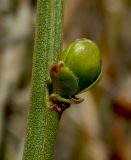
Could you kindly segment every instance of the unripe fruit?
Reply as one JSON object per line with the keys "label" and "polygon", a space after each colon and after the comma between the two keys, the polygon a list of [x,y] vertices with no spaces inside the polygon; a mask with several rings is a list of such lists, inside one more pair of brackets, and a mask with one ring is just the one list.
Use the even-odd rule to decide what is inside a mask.
{"label": "unripe fruit", "polygon": [[83,40],[77,40],[71,43],[65,50],[61,55],[61,60],[64,61],[66,67],[68,67],[78,79],[78,86],[77,93],[82,92],[86,89],[87,90],[90,85],[96,84],[96,80],[97,82],[99,78],[101,73],[101,58],[100,54],[99,49],[95,43],[91,41],[86,39],[81,39]]}
{"label": "unripe fruit", "polygon": [[100,54],[99,49],[95,43],[89,40],[85,39],[78,39],[70,44],[63,52],[60,57],[60,59],[58,63],[51,66],[50,71],[50,75],[53,87],[53,93],[65,98],[69,99],[77,94],[81,93],[86,91],[97,83],[101,76],[101,58]]}

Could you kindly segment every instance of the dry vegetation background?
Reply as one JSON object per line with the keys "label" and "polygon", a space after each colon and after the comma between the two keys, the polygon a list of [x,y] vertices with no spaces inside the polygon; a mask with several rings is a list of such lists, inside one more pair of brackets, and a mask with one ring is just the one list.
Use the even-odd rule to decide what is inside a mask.
{"label": "dry vegetation background", "polygon": [[[131,160],[131,78],[131,0],[65,0],[64,33],[64,44],[65,46],[70,42],[77,38],[85,37],[93,40],[98,43],[102,54],[103,72],[103,76],[101,81],[93,90],[80,96],[86,98],[83,103],[71,107],[65,111],[62,117],[57,138],[57,143],[55,151],[56,156],[56,160]],[[23,148],[29,99],[30,86],[34,35],[36,10],[36,0],[0,0],[0,160],[21,160]]]}

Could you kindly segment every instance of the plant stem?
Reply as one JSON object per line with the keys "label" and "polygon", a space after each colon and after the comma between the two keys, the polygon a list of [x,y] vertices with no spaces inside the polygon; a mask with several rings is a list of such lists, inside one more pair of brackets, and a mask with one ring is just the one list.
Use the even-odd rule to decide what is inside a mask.
{"label": "plant stem", "polygon": [[37,0],[37,14],[36,31],[35,42],[34,57],[33,66],[32,85],[30,101],[30,106],[29,110],[27,130],[25,146],[24,151],[23,160],[54,160],[54,149],[56,138],[56,134],[58,126],[59,120],[59,115],[55,111],[51,111],[49,107],[48,91],[47,86],[47,82],[49,75],[49,68],[50,64],[54,63],[57,59],[61,50],[63,30],[63,0]]}

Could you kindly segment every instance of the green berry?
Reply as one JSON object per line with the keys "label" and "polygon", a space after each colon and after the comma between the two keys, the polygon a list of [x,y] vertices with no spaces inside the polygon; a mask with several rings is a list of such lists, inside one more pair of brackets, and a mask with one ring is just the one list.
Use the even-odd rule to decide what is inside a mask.
{"label": "green berry", "polygon": [[77,94],[81,93],[86,91],[93,86],[98,82],[101,76],[101,57],[99,49],[95,43],[89,40],[85,39],[78,39],[70,44],[63,52],[60,57],[60,61],[56,64],[51,66],[50,73],[51,79],[53,86],[53,93],[57,94],[60,96],[67,98],[74,96]]}

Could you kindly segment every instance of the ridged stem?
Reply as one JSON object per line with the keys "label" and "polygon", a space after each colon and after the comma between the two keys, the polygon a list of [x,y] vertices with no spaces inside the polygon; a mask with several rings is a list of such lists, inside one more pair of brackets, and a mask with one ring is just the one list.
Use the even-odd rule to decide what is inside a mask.
{"label": "ridged stem", "polygon": [[63,0],[37,0],[37,18],[36,27],[35,44],[33,62],[32,86],[31,93],[27,128],[26,140],[24,150],[23,160],[54,160],[54,148],[56,139],[56,135],[59,122],[59,115],[55,111],[51,111],[49,107],[49,97],[48,93],[47,82],[49,75],[49,66],[56,61],[61,51],[62,42],[63,34]]}

